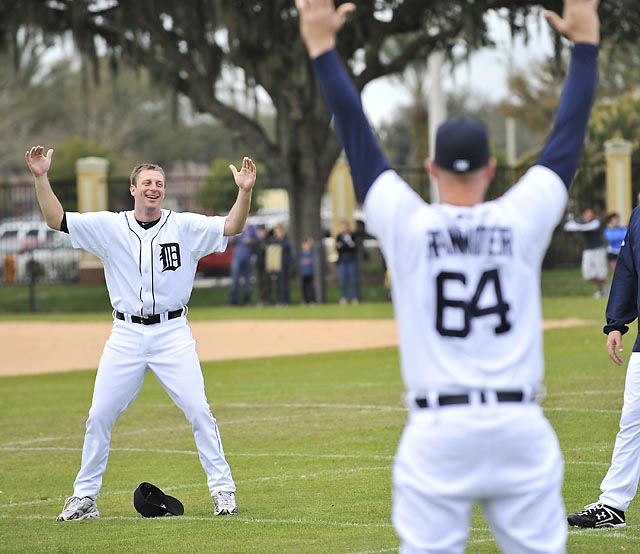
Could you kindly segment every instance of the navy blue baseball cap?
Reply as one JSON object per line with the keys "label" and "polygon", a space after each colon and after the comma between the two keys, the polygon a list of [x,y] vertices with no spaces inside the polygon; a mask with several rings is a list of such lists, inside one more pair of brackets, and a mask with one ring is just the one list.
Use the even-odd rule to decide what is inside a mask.
{"label": "navy blue baseball cap", "polygon": [[151,483],[143,482],[137,488],[134,493],[134,506],[139,513],[144,517],[160,517],[169,514],[178,516],[184,514],[184,506],[179,500],[171,496],[167,495],[160,489]]}
{"label": "navy blue baseball cap", "polygon": [[464,173],[483,167],[489,162],[490,154],[488,131],[484,123],[478,120],[470,118],[457,118],[446,121],[437,129],[436,137],[434,163],[441,168],[457,173]]}

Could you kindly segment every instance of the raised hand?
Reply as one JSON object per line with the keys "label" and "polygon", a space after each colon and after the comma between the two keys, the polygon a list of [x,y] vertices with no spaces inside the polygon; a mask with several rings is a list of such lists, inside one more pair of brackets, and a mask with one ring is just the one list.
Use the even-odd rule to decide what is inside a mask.
{"label": "raised hand", "polygon": [[551,11],[545,11],[544,16],[554,29],[575,43],[582,43],[599,44],[600,40],[600,24],[597,9],[598,11],[599,0],[564,0],[563,14],[562,17]]}
{"label": "raised hand", "polygon": [[31,172],[35,178],[37,178],[47,173],[50,167],[54,150],[50,148],[44,156],[44,148],[38,145],[33,147],[25,153],[25,160]]}
{"label": "raised hand", "polygon": [[333,0],[294,0],[300,19],[300,32],[310,57],[315,58],[335,47],[335,36],[343,25],[347,15],[356,9],[356,5],[350,2],[342,4],[336,9]]}
{"label": "raised hand", "polygon": [[233,175],[235,182],[240,189],[246,192],[248,192],[252,190],[255,184],[256,178],[256,167],[252,159],[244,156],[241,168],[239,171],[232,163],[229,167]]}

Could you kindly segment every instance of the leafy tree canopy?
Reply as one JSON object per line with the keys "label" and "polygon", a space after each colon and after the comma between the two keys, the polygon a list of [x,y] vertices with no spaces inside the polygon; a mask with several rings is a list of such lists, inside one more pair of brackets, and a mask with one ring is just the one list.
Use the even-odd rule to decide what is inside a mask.
{"label": "leafy tree canopy", "polygon": [[89,157],[99,157],[106,158],[109,162],[109,169],[113,168],[113,155],[105,148],[86,140],[80,136],[74,135],[55,147],[54,157],[55,161],[49,173],[50,178],[53,182],[62,181],[75,181],[76,177],[76,160],[80,158]]}
{"label": "leafy tree canopy", "polygon": [[[321,238],[320,203],[327,179],[341,150],[313,77],[312,68],[300,39],[293,0],[61,0],[21,0],[18,10],[14,0],[0,0],[0,42],[13,48],[21,32],[40,33],[48,40],[71,33],[86,65],[98,68],[99,52],[107,52],[112,70],[124,64],[149,69],[151,82],[166,83],[189,98],[197,111],[210,114],[226,126],[227,138],[245,146],[247,155],[262,160],[289,192],[293,239],[305,234]],[[400,72],[411,62],[425,59],[435,48],[450,51],[455,44],[471,48],[489,43],[484,16],[488,10],[497,10],[507,18],[514,33],[527,33],[526,14],[544,7],[561,11],[562,0],[356,0],[358,9],[339,36],[338,47],[359,90],[375,78]],[[640,3],[636,0],[608,0],[601,5],[604,38],[616,42],[635,41],[640,24]],[[258,116],[260,102],[274,113],[275,126],[267,128]],[[239,102],[237,89],[245,92],[245,98]],[[396,42],[393,49],[384,48],[390,40]]]}
{"label": "leafy tree canopy", "polygon": [[[213,161],[204,181],[200,186],[196,196],[197,204],[212,213],[220,213],[227,212],[235,202],[238,194],[238,190],[234,183],[232,175],[229,168],[230,163],[239,167],[240,162],[226,158],[216,158]],[[253,213],[258,210],[260,206],[259,201],[259,194],[261,185],[268,181],[265,178],[266,173],[263,164],[256,163],[256,169],[258,178],[252,199],[252,204],[251,209]]]}
{"label": "leafy tree canopy", "polygon": [[[586,153],[593,161],[602,158],[605,141],[614,138],[621,138],[631,141],[634,146],[634,157],[640,158],[640,144],[637,138],[637,131],[640,120],[640,53],[635,49],[623,48],[609,44],[604,46],[600,55],[600,75],[598,93],[590,122]],[[510,80],[511,100],[504,102],[502,108],[505,113],[515,117],[542,140],[548,134],[562,88],[562,78],[554,73],[549,63],[534,66],[527,71],[514,74]]]}

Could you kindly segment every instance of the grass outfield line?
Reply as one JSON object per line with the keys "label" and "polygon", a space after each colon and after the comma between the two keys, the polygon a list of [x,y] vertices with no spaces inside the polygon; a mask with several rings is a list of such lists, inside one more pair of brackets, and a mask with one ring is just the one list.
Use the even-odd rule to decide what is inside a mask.
{"label": "grass outfield line", "polygon": [[[80,460],[84,424],[94,381],[94,371],[0,379],[0,405],[3,415],[0,438],[0,553],[145,552],[161,549],[163,553],[204,552],[244,553],[365,554],[395,552],[398,545],[390,523],[390,476],[392,460],[405,419],[396,349],[375,350],[203,364],[208,396],[219,423],[224,445],[237,483],[240,514],[234,518],[215,518],[188,424],[152,376],[148,377],[139,397],[114,428],[110,459],[98,505],[103,517],[96,521],[57,524],[54,520],[71,488]],[[543,405],[558,434],[566,460],[564,496],[567,509],[576,510],[597,498],[599,484],[608,466],[621,408],[625,371],[607,360],[601,327],[583,327],[545,332],[548,395]],[[575,554],[640,552],[640,509],[633,504],[627,513],[629,528],[615,531],[570,530],[568,553]],[[134,487],[146,479],[179,498],[185,504],[185,517],[147,520],[138,516],[132,505]],[[601,319],[605,303],[588,298],[546,298],[545,317]],[[478,554],[499,552],[483,518],[475,513],[468,552]],[[632,337],[627,336],[625,345],[630,352]]]}

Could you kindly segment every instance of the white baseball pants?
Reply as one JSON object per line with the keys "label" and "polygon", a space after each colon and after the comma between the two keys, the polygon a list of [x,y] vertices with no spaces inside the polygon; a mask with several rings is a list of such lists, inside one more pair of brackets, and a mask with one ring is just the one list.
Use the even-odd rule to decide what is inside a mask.
{"label": "white baseball pants", "polygon": [[620,421],[620,429],[616,437],[610,468],[601,484],[602,493],[599,500],[604,504],[625,511],[636,494],[640,477],[640,353],[633,352],[630,357],[627,368],[624,392],[624,399]]}
{"label": "white baseball pants", "polygon": [[509,554],[562,554],[566,552],[567,526],[562,495],[563,461],[556,435],[539,405],[532,403],[502,403],[455,406],[412,410],[398,449],[393,472],[393,523],[400,540],[400,553],[405,554],[463,554],[467,544],[474,504],[478,503],[502,551]]}
{"label": "white baseball pants", "polygon": [[101,488],[103,475],[107,464],[112,427],[137,396],[142,386],[147,368],[151,370],[173,401],[184,413],[191,425],[200,459],[207,477],[207,483],[211,494],[220,491],[236,491],[230,469],[226,461],[215,418],[212,414],[206,397],[203,378],[194,340],[186,316],[152,325],[141,325],[116,319],[99,364],[94,387],[93,399],[86,425],[81,467],[74,484],[74,496],[81,497],[88,496],[96,498]]}

